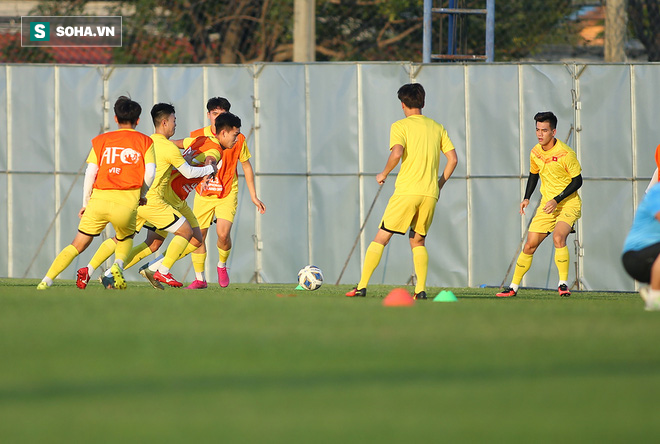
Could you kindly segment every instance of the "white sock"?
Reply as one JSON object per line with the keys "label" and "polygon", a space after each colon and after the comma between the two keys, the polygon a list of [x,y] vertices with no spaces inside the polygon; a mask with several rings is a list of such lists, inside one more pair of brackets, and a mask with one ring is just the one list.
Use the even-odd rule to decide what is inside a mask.
{"label": "white sock", "polygon": [[226,268],[226,263],[224,262],[218,262],[218,263],[217,267],[220,268]]}
{"label": "white sock", "polygon": [[124,268],[124,262],[122,260],[116,259],[114,263],[118,265],[123,271]]}
{"label": "white sock", "polygon": [[648,293],[648,300],[651,301],[655,301],[660,300],[660,289],[657,290],[649,288]]}
{"label": "white sock", "polygon": [[510,285],[510,289],[511,288],[516,292],[518,291],[519,285],[517,284],[511,283]]}
{"label": "white sock", "polygon": [[203,271],[201,272],[195,272],[196,279],[200,281],[206,281],[205,276],[205,272]]}
{"label": "white sock", "polygon": [[88,264],[87,269],[88,269],[88,273],[90,277],[92,276],[95,270],[95,268]]}
{"label": "white sock", "polygon": [[158,271],[162,262],[164,258],[164,254],[159,254],[156,258],[149,262],[149,267],[148,265],[149,270],[154,271],[152,272]]}
{"label": "white sock", "polygon": [[558,284],[558,287],[562,285],[567,285],[568,287],[568,285],[567,281],[560,280]]}
{"label": "white sock", "polygon": [[49,287],[52,286],[53,282],[53,280],[52,279],[48,277],[44,277],[42,280],[42,282],[45,282]]}

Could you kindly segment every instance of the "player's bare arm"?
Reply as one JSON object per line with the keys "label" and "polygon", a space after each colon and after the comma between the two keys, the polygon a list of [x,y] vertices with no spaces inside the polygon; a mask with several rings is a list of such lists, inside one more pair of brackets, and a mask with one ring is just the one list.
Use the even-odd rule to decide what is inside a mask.
{"label": "player's bare arm", "polygon": [[402,145],[396,144],[391,148],[391,152],[389,156],[384,169],[381,173],[377,174],[376,179],[378,183],[382,185],[385,181],[390,172],[396,167],[400,160],[403,154],[404,149]]}
{"label": "player's bare arm", "polygon": [[257,207],[257,209],[260,214],[264,214],[266,210],[266,207],[264,203],[258,199],[256,192],[254,177],[254,173],[253,169],[249,160],[241,163],[245,177],[246,184],[248,188],[253,204]]}
{"label": "player's bare arm", "polygon": [[439,190],[441,190],[446,182],[447,182],[453,173],[458,163],[458,158],[455,150],[451,150],[443,154],[447,159],[447,163],[444,168],[442,176],[439,178],[438,182]]}

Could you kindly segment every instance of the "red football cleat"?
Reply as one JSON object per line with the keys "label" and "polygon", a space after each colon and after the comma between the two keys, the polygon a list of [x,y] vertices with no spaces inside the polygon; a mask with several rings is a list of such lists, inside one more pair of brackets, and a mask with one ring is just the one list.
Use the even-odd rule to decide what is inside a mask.
{"label": "red football cleat", "polygon": [[159,272],[161,271],[156,271],[154,274],[154,279],[162,283],[164,283],[172,287],[182,287],[183,284],[174,279],[170,272],[164,275]]}
{"label": "red football cleat", "polygon": [[350,297],[366,297],[366,288],[361,289],[353,288],[353,289],[346,293],[345,296]]}
{"label": "red football cleat", "polygon": [[563,284],[558,287],[558,292],[561,297],[568,297],[572,294],[571,293],[566,284]]}
{"label": "red football cleat", "polygon": [[511,287],[507,287],[501,292],[496,294],[497,297],[512,297],[517,295],[517,291],[513,290]]}
{"label": "red football cleat", "polygon": [[85,289],[90,279],[90,277],[89,272],[87,267],[83,267],[77,271],[77,273],[76,286],[80,289]]}

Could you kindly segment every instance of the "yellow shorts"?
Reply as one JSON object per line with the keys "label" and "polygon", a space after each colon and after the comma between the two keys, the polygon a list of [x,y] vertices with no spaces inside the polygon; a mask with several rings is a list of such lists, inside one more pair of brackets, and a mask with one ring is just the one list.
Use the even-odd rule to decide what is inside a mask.
{"label": "yellow shorts", "polygon": [[97,236],[104,230],[108,223],[111,223],[115,230],[118,239],[123,240],[133,235],[136,230],[136,207],[131,207],[107,200],[91,198],[82,217],[78,227],[79,232],[92,236]]}
{"label": "yellow shorts", "polygon": [[429,196],[413,195],[393,195],[389,200],[379,227],[392,233],[405,234],[409,228],[422,236],[426,236],[433,220],[437,199]]}
{"label": "yellow shorts", "polygon": [[581,216],[581,201],[577,199],[571,199],[571,200],[560,202],[554,212],[550,214],[545,213],[543,209],[545,201],[541,202],[530,225],[529,231],[536,233],[552,233],[554,230],[557,222],[564,222],[573,227],[575,223]]}
{"label": "yellow shorts", "polygon": [[188,205],[186,201],[181,202],[173,207],[182,214],[190,224],[192,228],[199,227],[199,223],[192,209]]}
{"label": "yellow shorts", "polygon": [[195,195],[193,207],[193,212],[197,219],[201,229],[206,229],[213,223],[214,217],[218,219],[223,219],[233,223],[238,204],[238,192],[233,190],[226,197],[222,198]]}
{"label": "yellow shorts", "polygon": [[[179,204],[172,206],[183,215],[190,224],[192,228],[199,227],[199,224],[197,220],[192,211],[185,201],[180,202]],[[140,220],[141,225],[138,227],[138,231],[143,227],[147,229],[153,231],[158,235],[164,239],[169,235],[168,231],[161,229],[156,228],[153,224],[148,221]]]}
{"label": "yellow shorts", "polygon": [[177,210],[163,200],[161,199],[150,196],[147,201],[147,205],[139,206],[137,210],[137,230],[141,229],[144,224],[148,221],[150,225],[159,230],[164,230],[178,221],[182,217],[182,213]]}

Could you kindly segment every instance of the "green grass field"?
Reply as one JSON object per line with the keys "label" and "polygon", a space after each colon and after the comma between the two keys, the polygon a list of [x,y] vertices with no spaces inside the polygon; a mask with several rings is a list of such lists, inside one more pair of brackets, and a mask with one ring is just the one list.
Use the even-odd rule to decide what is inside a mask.
{"label": "green grass field", "polygon": [[205,442],[360,443],[387,442],[548,442],[648,442],[660,435],[660,312],[645,312],[640,297],[629,293],[574,293],[570,299],[559,298],[555,292],[523,289],[516,298],[495,299],[493,289],[452,289],[460,300],[450,303],[419,301],[412,307],[382,307],[382,299],[393,286],[370,286],[367,299],[344,298],[349,287],[326,284],[318,292],[295,291],[292,285],[236,285],[193,292],[179,289],[156,291],[147,285],[132,283],[127,291],[108,291],[93,281],[85,292],[76,289],[73,281],[58,281],[49,291],[36,291],[37,280],[0,280],[0,439],[5,443]]}

